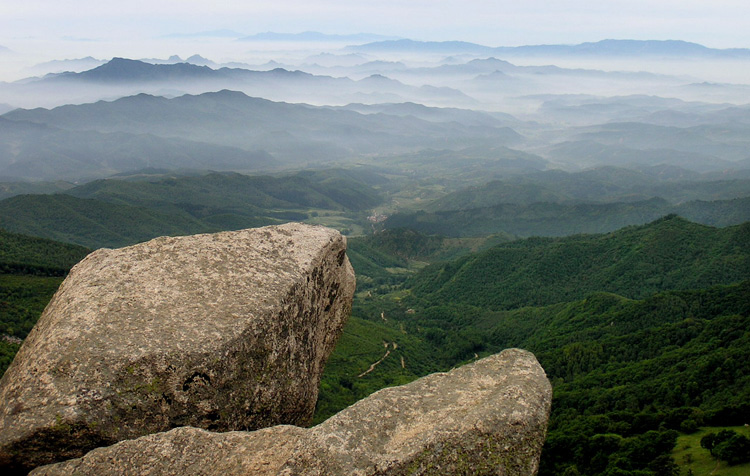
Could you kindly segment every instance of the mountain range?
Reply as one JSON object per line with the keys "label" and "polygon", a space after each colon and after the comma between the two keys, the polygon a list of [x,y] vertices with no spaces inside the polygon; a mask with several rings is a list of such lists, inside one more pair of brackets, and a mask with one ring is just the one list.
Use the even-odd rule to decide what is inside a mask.
{"label": "mountain range", "polygon": [[[6,144],[17,144],[0,150],[0,176],[34,179],[70,178],[74,176],[102,176],[147,166],[156,167],[250,170],[351,159],[370,154],[385,154],[437,146],[459,147],[469,144],[515,144],[522,140],[521,136],[492,116],[459,111],[420,109],[421,116],[434,120],[419,119],[411,115],[364,114],[351,110],[274,102],[224,90],[219,92],[169,99],[142,94],[109,102],[63,106],[53,109],[14,110],[0,117]],[[44,154],[37,152],[40,147],[47,147]],[[65,144],[64,148],[52,144]]]}
{"label": "mountain range", "polygon": [[743,48],[723,49],[709,48],[699,44],[676,40],[628,40],[610,39],[573,45],[528,45],[512,47],[492,47],[466,42],[453,41],[429,42],[406,39],[373,42],[355,46],[349,46],[349,50],[361,52],[389,52],[435,54],[469,54],[490,55],[559,57],[572,56],[608,56],[694,58],[725,58],[750,59],[750,49]]}
{"label": "mountain range", "polygon": [[104,133],[90,130],[72,131],[53,126],[23,121],[13,121],[0,117],[0,177],[4,180],[88,180],[114,174],[128,170],[135,170],[147,167],[165,167],[173,169],[255,170],[273,167],[276,163],[268,153],[261,151],[250,151],[214,144],[202,143],[187,139],[163,138],[146,132],[136,133],[112,132]]}
{"label": "mountain range", "polygon": [[12,83],[0,83],[0,100],[12,102],[17,106],[29,105],[33,107],[88,102],[132,95],[145,92],[157,95],[175,96],[227,89],[235,90],[277,101],[337,105],[355,102],[401,102],[407,99],[431,105],[477,104],[475,100],[458,90],[447,86],[411,85],[377,74],[362,78],[334,77],[325,73],[315,74],[278,67],[250,70],[246,64],[241,67],[220,67],[204,58],[191,57],[191,62],[174,62],[179,59],[142,61],[122,58],[116,58],[87,71],[49,74],[41,78],[30,78]]}
{"label": "mountain range", "polygon": [[[196,38],[235,40],[234,48],[258,50],[257,66],[215,62],[201,55],[103,61],[91,58],[40,65],[56,74],[0,84],[0,338],[1,373],[70,267],[93,248],[131,245],[161,235],[182,235],[298,221],[337,228],[348,237],[348,255],[359,279],[351,318],[321,380],[316,422],[380,388],[404,383],[429,372],[442,371],[513,346],[534,351],[554,387],[553,410],[539,475],[649,475],[698,472],[686,458],[670,459],[671,448],[700,452],[700,435],[719,425],[742,426],[750,417],[748,289],[750,262],[750,92],[746,74],[749,49],[718,50],[682,41],[608,40],[585,44],[491,47],[465,42],[424,42],[367,35],[263,34],[247,37],[231,30],[195,33]],[[270,60],[258,51],[262,40],[277,48],[330,44],[347,49],[298,51]],[[734,70],[737,84],[722,76]]]}
{"label": "mountain range", "polygon": [[341,170],[306,172],[281,177],[249,176],[233,173],[214,173],[178,177],[168,174],[130,180],[126,177],[93,181],[55,194],[33,195],[17,195],[0,201],[0,229],[58,240],[95,248],[124,246],[164,235],[180,235],[231,229],[247,228],[313,218],[319,214],[358,215],[380,203],[382,199],[371,185],[385,179],[364,172],[360,173]]}
{"label": "mountain range", "polygon": [[[656,74],[642,70],[570,68],[547,64],[514,65],[507,59],[545,57],[608,58],[615,62],[623,58],[674,58],[689,63],[696,55],[709,56],[718,60],[750,58],[749,49],[717,50],[690,43],[622,40],[613,40],[570,46],[561,45],[494,48],[465,42],[422,42],[402,39],[369,43],[352,47],[351,52],[324,53],[300,59],[287,58],[255,66],[242,63],[219,64],[197,54],[185,60],[175,55],[167,59],[135,60],[116,58],[102,64],[92,58],[38,65],[38,71],[53,71],[50,75],[9,83],[0,83],[0,100],[17,106],[30,107],[88,102],[143,93],[171,96],[229,89],[278,101],[334,105],[358,103],[416,102],[430,106],[451,107],[507,111],[509,99],[541,94],[586,93],[628,90],[640,94],[674,95],[677,90],[684,97],[711,97],[721,93],[735,98],[742,91],[732,84],[714,84],[710,91],[700,87],[700,75],[687,77],[683,74]],[[410,54],[432,52],[436,59],[428,63],[414,63],[402,57]],[[71,71],[60,72],[68,65]]]}
{"label": "mountain range", "polygon": [[[692,289],[720,283],[735,282],[746,278],[750,263],[747,238],[750,234],[750,223],[718,229],[692,223],[677,216],[671,215],[644,226],[625,228],[606,235],[584,235],[559,238],[536,238],[501,244],[475,255],[442,265],[438,265],[420,274],[410,286],[415,294],[432,304],[459,303],[498,309],[511,309],[527,305],[544,305],[581,299],[593,291],[613,292],[632,299],[642,299],[662,289]],[[522,276],[515,274],[515,270],[522,270]]]}

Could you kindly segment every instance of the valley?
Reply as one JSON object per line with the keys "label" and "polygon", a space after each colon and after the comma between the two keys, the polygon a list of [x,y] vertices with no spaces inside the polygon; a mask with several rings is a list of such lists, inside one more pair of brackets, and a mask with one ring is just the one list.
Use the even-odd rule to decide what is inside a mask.
{"label": "valley", "polygon": [[[358,282],[351,316],[321,378],[315,424],[382,388],[399,385],[517,346],[535,352],[554,388],[553,407],[539,475],[697,475],[706,468],[726,476],[749,470],[750,460],[729,466],[699,446],[708,429],[743,428],[750,420],[750,200],[750,81],[742,72],[750,62],[750,50],[710,48],[688,42],[613,40],[567,45],[491,47],[465,42],[436,42],[369,36],[368,41],[323,51],[278,51],[274,60],[215,61],[199,55],[163,59],[85,58],[37,64],[34,77],[0,84],[0,373],[5,369],[71,267],[94,248],[128,246],[155,238],[250,228],[296,221],[335,228],[345,235]],[[262,40],[249,37],[232,39],[245,47]],[[719,65],[702,72],[695,64]]]}

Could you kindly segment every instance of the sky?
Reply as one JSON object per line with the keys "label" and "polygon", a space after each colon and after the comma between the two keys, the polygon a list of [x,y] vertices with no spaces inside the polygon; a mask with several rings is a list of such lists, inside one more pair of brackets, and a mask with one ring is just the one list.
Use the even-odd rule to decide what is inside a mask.
{"label": "sky", "polygon": [[[2,53],[0,60],[5,63],[93,56],[103,58],[115,56],[141,57],[180,53],[162,36],[227,28],[248,35],[269,31],[291,33],[314,31],[336,34],[371,33],[431,41],[462,40],[493,46],[513,46],[527,44],[573,44],[610,38],[655,39],[676,39],[695,42],[716,48],[750,47],[750,3],[745,0],[557,0],[406,0],[216,0],[209,2],[202,0],[1,0],[0,5],[0,44],[15,54]],[[229,56],[243,53],[239,46],[236,52],[225,50]]]}

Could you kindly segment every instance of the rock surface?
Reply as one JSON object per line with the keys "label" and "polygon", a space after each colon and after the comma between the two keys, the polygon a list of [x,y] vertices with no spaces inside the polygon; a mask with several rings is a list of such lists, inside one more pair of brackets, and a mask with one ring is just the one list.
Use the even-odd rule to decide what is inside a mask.
{"label": "rock surface", "polygon": [[299,224],[185,237],[164,237],[123,249],[96,251],[74,267],[42,315],[0,383],[0,469],[5,474],[79,456],[96,447],[182,426],[200,427],[217,431],[250,430],[281,424],[308,425],[314,411],[320,374],[348,316],[355,285],[354,273],[345,254],[346,240],[335,230]]}
{"label": "rock surface", "polygon": [[82,458],[36,469],[32,475],[171,475],[175,474],[243,476],[298,475],[313,476],[430,475],[532,475],[536,473],[545,435],[551,401],[551,386],[534,356],[526,351],[511,349],[446,373],[433,374],[404,386],[381,390],[311,429],[281,426],[250,432],[215,433],[193,428],[180,428],[94,450]]}

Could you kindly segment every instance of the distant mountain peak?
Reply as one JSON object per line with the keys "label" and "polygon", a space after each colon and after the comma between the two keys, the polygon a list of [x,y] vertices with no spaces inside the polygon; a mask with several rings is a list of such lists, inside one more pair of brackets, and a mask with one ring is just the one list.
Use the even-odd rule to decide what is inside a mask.
{"label": "distant mountain peak", "polygon": [[212,61],[198,54],[194,54],[186,59],[185,62],[191,63],[196,61],[207,62],[212,62]]}
{"label": "distant mountain peak", "polygon": [[482,59],[475,59],[468,62],[467,64],[474,65],[495,65],[510,66],[514,66],[510,62],[493,57]]}
{"label": "distant mountain peak", "polygon": [[626,56],[689,57],[705,57],[750,58],[750,49],[713,49],[699,44],[681,40],[655,40],[609,39],[572,45],[562,44],[552,44],[493,47],[461,41],[420,41],[409,39],[400,39],[374,42],[347,48],[352,51],[363,52],[391,51],[396,52],[414,52],[426,54],[486,54],[520,56]]}
{"label": "distant mountain peak", "polygon": [[602,52],[631,54],[635,53],[648,54],[665,54],[706,52],[710,49],[700,44],[677,40],[643,40],[621,39],[607,39],[595,42],[582,43],[574,47],[580,50],[593,49]]}
{"label": "distant mountain peak", "polygon": [[182,62],[173,64],[153,64],[138,60],[116,57],[106,63],[90,70],[79,73],[64,73],[54,78],[78,78],[89,81],[106,82],[151,81],[181,79],[189,79],[206,78],[220,73],[206,66],[201,66]]}
{"label": "distant mountain peak", "polygon": [[358,81],[360,83],[367,84],[365,83],[380,84],[403,84],[398,81],[388,77],[381,74],[373,74],[369,76]]}
{"label": "distant mountain peak", "polygon": [[208,92],[197,95],[193,97],[221,98],[222,99],[234,99],[243,100],[252,98],[244,93],[244,92],[226,89],[214,92]]}
{"label": "distant mountain peak", "polygon": [[587,42],[574,45],[533,45],[495,48],[497,52],[502,54],[523,55],[603,56],[630,56],[685,57],[750,57],[750,49],[732,49],[726,50],[709,48],[700,44],[679,40],[646,40],[624,39],[606,39],[595,42]]}

